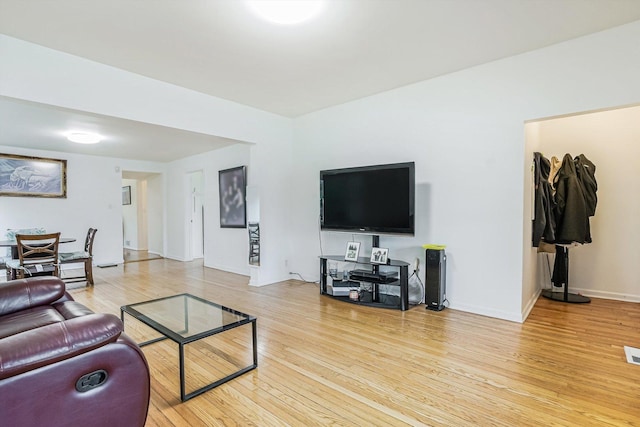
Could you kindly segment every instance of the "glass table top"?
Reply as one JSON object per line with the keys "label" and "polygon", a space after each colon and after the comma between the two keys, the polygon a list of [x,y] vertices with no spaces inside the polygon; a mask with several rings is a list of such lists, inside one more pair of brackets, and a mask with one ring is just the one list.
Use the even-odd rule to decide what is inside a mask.
{"label": "glass table top", "polygon": [[221,332],[255,320],[255,317],[234,310],[189,294],[180,294],[178,295],[128,305],[121,307],[121,311],[148,325],[177,342],[182,343],[194,340]]}

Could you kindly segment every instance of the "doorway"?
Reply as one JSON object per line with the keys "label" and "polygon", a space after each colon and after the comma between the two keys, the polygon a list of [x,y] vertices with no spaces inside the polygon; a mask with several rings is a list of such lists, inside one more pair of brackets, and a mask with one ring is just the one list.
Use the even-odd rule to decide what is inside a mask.
{"label": "doorway", "polygon": [[125,263],[163,258],[163,218],[162,175],[155,173],[145,173],[129,171],[123,171],[122,178],[123,193],[129,194],[126,199],[123,195],[122,218],[123,258]]}
{"label": "doorway", "polygon": [[[640,105],[545,119],[528,122],[525,127],[530,154],[537,150],[550,160],[554,156],[561,160],[565,154],[570,154],[572,159],[583,153],[596,166],[595,175],[597,182],[597,204],[595,215],[589,219],[592,242],[572,248],[569,266],[569,291],[593,297],[639,302],[640,296],[637,286],[637,278],[640,273],[637,244],[640,234],[640,200],[633,196],[640,187],[640,178],[637,172],[640,149],[637,144],[640,133]],[[554,255],[534,254],[530,257],[525,256],[525,263],[530,262],[532,266],[529,271],[536,283],[531,290],[540,287],[551,287],[551,268]],[[531,233],[524,239],[530,247]],[[524,197],[530,197],[527,189]]]}

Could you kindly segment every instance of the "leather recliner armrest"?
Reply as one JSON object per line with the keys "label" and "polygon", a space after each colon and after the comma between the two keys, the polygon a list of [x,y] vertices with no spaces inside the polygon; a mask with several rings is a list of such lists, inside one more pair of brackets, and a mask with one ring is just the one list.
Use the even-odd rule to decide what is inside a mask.
{"label": "leather recliner armrest", "polygon": [[111,314],[91,314],[71,319],[30,330],[4,338],[0,342],[0,380],[10,377],[90,351],[111,342],[116,341],[123,331],[123,324],[119,318]]}
{"label": "leather recliner armrest", "polygon": [[12,313],[32,307],[48,304],[61,298],[65,293],[65,285],[63,281],[56,277],[36,277],[32,278],[15,280],[0,285],[0,316]]}

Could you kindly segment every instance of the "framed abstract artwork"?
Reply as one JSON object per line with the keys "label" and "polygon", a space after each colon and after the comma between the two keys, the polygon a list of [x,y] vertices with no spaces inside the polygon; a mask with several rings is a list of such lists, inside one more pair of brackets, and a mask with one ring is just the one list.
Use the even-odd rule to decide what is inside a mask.
{"label": "framed abstract artwork", "polygon": [[223,228],[246,228],[246,166],[242,166],[219,171],[219,186],[220,208],[220,226]]}

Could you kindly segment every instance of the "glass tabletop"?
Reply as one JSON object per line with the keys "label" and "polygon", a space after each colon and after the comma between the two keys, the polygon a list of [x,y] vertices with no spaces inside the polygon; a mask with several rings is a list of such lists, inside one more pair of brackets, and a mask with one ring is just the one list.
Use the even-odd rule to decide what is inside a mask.
{"label": "glass tabletop", "polygon": [[177,295],[128,305],[121,307],[122,312],[126,313],[148,325],[177,342],[183,343],[221,332],[255,320],[254,317],[189,294],[181,294]]}

